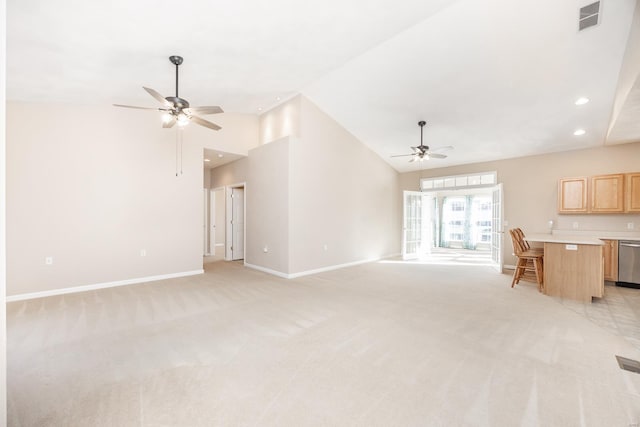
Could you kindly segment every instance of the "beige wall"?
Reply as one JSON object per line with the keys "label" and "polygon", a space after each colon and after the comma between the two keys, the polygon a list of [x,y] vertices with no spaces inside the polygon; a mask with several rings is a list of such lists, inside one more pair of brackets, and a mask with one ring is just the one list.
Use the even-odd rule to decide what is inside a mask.
{"label": "beige wall", "polygon": [[248,160],[247,158],[243,158],[210,170],[210,184],[209,188],[213,189],[230,185],[246,182],[247,178]]}
{"label": "beige wall", "polygon": [[[6,307],[5,303],[6,287],[6,225],[5,221],[6,207],[6,183],[5,179],[6,173],[5,143],[6,93],[6,56],[5,52],[6,40],[6,30],[0,30],[0,74],[0,95],[0,425],[6,424],[6,372]],[[6,2],[2,0],[0,4],[0,28],[6,28]]]}
{"label": "beige wall", "polygon": [[211,115],[205,116],[205,118],[220,125],[223,128],[219,131],[213,131],[207,128],[200,126],[193,126],[189,125],[186,129],[190,134],[193,140],[197,140],[201,147],[234,154],[247,155],[250,150],[259,144],[259,119],[257,115],[253,114],[224,113],[224,114]]}
{"label": "beige wall", "polygon": [[259,141],[261,145],[286,137],[298,138],[300,134],[300,107],[301,97],[297,96],[284,103],[264,113],[260,117],[260,122],[259,126],[260,132],[260,136]]}
{"label": "beige wall", "polygon": [[290,269],[290,254],[292,249],[290,242],[290,192],[289,188],[291,180],[289,165],[289,158],[290,142],[289,138],[283,138],[251,150],[248,159],[248,171],[246,191],[246,214],[245,218],[246,232],[245,259],[246,263],[279,273],[287,274]]}
{"label": "beige wall", "polygon": [[[626,226],[627,222],[635,222],[636,230],[640,230],[640,215],[558,215],[557,210],[557,182],[560,177],[585,176],[622,172],[633,172],[640,171],[640,142],[636,143],[526,157],[443,168],[429,169],[419,172],[405,173],[400,176],[401,190],[419,190],[419,178],[453,175],[485,171],[497,171],[498,181],[504,184],[504,219],[509,222],[506,228],[519,227],[527,233],[548,233],[548,221],[553,219],[556,229],[572,229],[573,223],[578,222],[579,230],[588,230],[627,231]],[[510,240],[505,240],[505,264],[514,264]],[[449,154],[455,156],[455,150]],[[397,203],[402,204],[399,198]]]}
{"label": "beige wall", "polygon": [[400,217],[397,202],[399,195],[398,173],[306,98],[298,96],[261,116],[261,146],[250,151],[247,184],[247,235],[246,260],[249,264],[290,275],[383,257],[400,251]]}
{"label": "beige wall", "polygon": [[398,173],[334,120],[306,98],[300,96],[301,114],[300,139],[292,145],[291,222],[292,259],[291,272],[296,273],[336,265],[383,257],[400,251],[400,220],[396,203],[398,199]]}
{"label": "beige wall", "polygon": [[[224,127],[219,133],[195,126],[188,126],[184,132],[182,175],[176,177],[175,130],[161,129],[158,115],[107,106],[98,107],[18,103],[8,103],[7,128],[8,281],[6,294],[13,295],[198,270],[202,268],[202,221],[203,149],[234,140],[241,141],[238,146],[249,145],[249,135],[253,135],[253,145],[257,145],[257,119],[242,115],[218,115],[215,120]],[[53,256],[53,265],[44,265],[46,256]],[[146,257],[140,256],[141,248],[146,250]],[[246,128],[241,125],[246,117]]]}
{"label": "beige wall", "polygon": [[203,178],[203,188],[207,189],[210,188],[211,180],[211,169],[204,169]]}

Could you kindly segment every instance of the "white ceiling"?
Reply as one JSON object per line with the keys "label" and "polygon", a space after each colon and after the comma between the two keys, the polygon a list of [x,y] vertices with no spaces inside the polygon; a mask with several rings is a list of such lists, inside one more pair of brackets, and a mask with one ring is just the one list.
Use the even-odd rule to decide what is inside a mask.
{"label": "white ceiling", "polygon": [[[185,58],[180,77],[180,95],[195,105],[220,105],[228,112],[259,113],[300,92],[307,96],[399,171],[409,171],[419,166],[404,159],[390,159],[391,154],[403,154],[419,143],[418,120],[426,120],[425,143],[433,147],[454,145],[446,160],[424,162],[420,167],[436,167],[602,145],[610,128],[624,142],[640,140],[637,115],[640,97],[618,89],[618,81],[632,24],[636,0],[602,0],[602,24],[577,33],[578,8],[591,0],[402,0],[391,3],[380,0],[330,0],[303,2],[295,0],[195,1],[183,2],[152,0],[93,2],[75,0],[7,0],[7,99],[14,100],[92,104],[118,103],[154,106],[154,101],[140,87],[149,86],[166,96],[174,94],[174,69],[167,57],[175,53]],[[613,127],[611,121],[614,102],[624,106],[618,115],[625,126]],[[588,96],[592,102],[579,108],[572,104],[578,96]],[[579,126],[588,132],[580,138],[571,134]]]}

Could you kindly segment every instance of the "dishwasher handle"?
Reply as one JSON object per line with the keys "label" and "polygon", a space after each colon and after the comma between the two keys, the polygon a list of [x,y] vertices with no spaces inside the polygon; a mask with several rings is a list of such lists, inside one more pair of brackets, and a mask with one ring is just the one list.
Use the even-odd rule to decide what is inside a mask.
{"label": "dishwasher handle", "polygon": [[630,247],[636,248],[640,248],[640,242],[639,244],[633,243],[624,243],[620,242],[619,245],[619,246]]}

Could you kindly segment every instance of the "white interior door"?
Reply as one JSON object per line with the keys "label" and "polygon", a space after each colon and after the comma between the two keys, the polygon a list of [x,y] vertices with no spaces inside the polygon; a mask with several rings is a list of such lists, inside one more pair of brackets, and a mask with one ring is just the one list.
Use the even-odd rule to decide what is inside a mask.
{"label": "white interior door", "polygon": [[434,198],[428,193],[409,191],[404,191],[403,226],[403,236],[402,253],[403,259],[420,259],[430,254],[433,242],[433,222],[431,212],[432,214]]}
{"label": "white interior door", "polygon": [[231,197],[232,201],[232,256],[232,260],[237,260],[244,259],[244,188],[233,188]]}
{"label": "white interior door", "polygon": [[210,251],[212,255],[217,255],[224,254],[225,230],[225,207],[224,188],[219,188],[211,191],[210,196],[210,212],[209,239]]}
{"label": "white interior door", "polygon": [[497,271],[502,272],[503,268],[503,235],[504,237],[503,222],[504,209],[503,202],[503,187],[501,183],[492,188],[492,224],[491,255],[493,264]]}

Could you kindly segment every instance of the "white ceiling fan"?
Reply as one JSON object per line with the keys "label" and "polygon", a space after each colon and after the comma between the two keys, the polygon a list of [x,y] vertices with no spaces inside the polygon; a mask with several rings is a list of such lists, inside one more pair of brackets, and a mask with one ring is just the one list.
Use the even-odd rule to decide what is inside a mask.
{"label": "white ceiling fan", "polygon": [[442,151],[446,151],[450,150],[454,148],[453,146],[448,146],[438,147],[434,149],[430,149],[430,147],[423,144],[423,128],[426,124],[425,120],[418,122],[421,130],[421,137],[419,146],[411,147],[414,152],[410,154],[394,155],[390,157],[401,157],[412,156],[409,162],[428,160],[431,158],[438,159],[443,159],[448,156],[440,153]]}
{"label": "white ceiling fan", "polygon": [[128,108],[150,110],[155,110],[163,112],[163,128],[172,128],[177,122],[178,126],[183,126],[192,121],[197,124],[215,130],[221,130],[220,126],[196,115],[197,114],[214,114],[223,113],[222,107],[215,106],[190,107],[189,102],[184,99],[179,97],[178,90],[178,68],[183,62],[183,57],[174,55],[169,57],[170,62],[175,65],[176,79],[176,92],[175,96],[164,97],[159,93],[153,89],[145,87],[142,88],[154,98],[163,104],[163,107],[156,108],[150,107],[142,107],[117,104],[113,104],[114,106]]}

